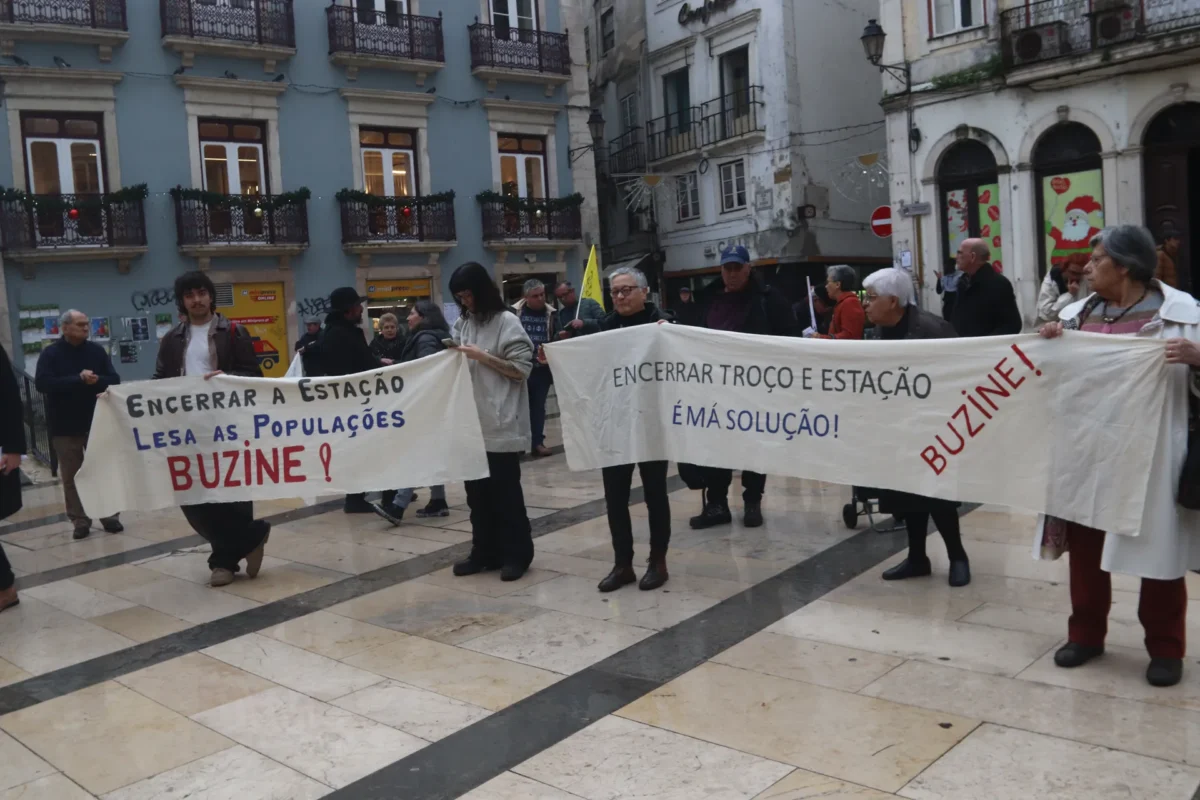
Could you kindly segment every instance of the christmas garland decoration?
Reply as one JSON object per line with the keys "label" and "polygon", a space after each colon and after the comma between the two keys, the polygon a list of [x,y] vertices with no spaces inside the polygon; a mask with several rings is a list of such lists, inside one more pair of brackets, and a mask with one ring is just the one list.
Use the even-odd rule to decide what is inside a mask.
{"label": "christmas garland decoration", "polygon": [[112,192],[97,194],[63,195],[32,195],[22,190],[14,188],[0,188],[0,202],[20,202],[29,210],[44,213],[51,213],[83,209],[88,210],[108,207],[115,204],[131,203],[145,200],[149,194],[147,184],[141,183]]}
{"label": "christmas garland decoration", "polygon": [[475,196],[479,203],[500,203],[509,211],[518,212],[522,211],[535,213],[541,211],[548,213],[579,207],[584,201],[583,194],[577,193],[559,198],[526,198],[486,189]]}
{"label": "christmas garland decoration", "polygon": [[176,200],[185,200],[198,201],[209,208],[228,208],[239,205],[244,206],[252,205],[267,209],[279,207],[300,205],[311,198],[311,191],[306,187],[275,195],[229,195],[216,193],[201,189],[187,189],[177,185],[168,192]]}
{"label": "christmas garland decoration", "polygon": [[359,190],[347,189],[341,189],[334,196],[340,202],[354,202],[364,204],[371,208],[388,207],[398,207],[403,208],[422,207],[445,202],[452,202],[456,193],[452,190],[434,194],[419,196],[411,196],[389,197],[371,194]]}

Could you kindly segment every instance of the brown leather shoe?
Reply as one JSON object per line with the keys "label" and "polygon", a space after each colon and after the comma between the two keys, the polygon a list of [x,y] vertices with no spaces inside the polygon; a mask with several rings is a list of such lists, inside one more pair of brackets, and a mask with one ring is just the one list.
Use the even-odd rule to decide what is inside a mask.
{"label": "brown leather shoe", "polygon": [[666,552],[652,553],[649,560],[647,570],[644,574],[638,588],[643,591],[649,591],[659,588],[670,579],[665,558]]}
{"label": "brown leather shoe", "polygon": [[14,582],[14,585],[5,590],[0,591],[0,612],[12,607],[19,605],[19,600],[16,587]]}
{"label": "brown leather shoe", "polygon": [[553,452],[547,447],[543,445],[540,445],[532,449],[533,455],[538,458],[545,458],[553,455]]}
{"label": "brown leather shoe", "polygon": [[248,578],[256,578],[260,571],[265,553],[265,546],[269,538],[269,529],[260,544],[250,553],[246,557],[246,570]]}
{"label": "brown leather shoe", "polygon": [[600,592],[605,593],[611,592],[633,583],[637,581],[637,577],[631,565],[625,564],[626,565],[617,564],[612,570],[599,584],[598,588]]}

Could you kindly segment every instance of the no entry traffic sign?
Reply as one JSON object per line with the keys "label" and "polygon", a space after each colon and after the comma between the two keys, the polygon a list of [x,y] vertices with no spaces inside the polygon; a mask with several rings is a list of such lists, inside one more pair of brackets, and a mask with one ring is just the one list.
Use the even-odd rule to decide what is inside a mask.
{"label": "no entry traffic sign", "polygon": [[884,238],[889,238],[892,234],[892,212],[890,206],[880,206],[873,211],[870,218],[872,231],[877,237]]}

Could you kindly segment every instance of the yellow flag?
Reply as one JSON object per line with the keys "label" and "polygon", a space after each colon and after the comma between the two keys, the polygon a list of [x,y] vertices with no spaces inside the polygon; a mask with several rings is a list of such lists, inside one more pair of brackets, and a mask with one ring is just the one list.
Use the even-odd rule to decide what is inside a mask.
{"label": "yellow flag", "polygon": [[[605,306],[595,244],[591,249],[589,257],[583,278],[581,290],[581,299],[588,298],[595,300],[604,310]],[[577,305],[577,316],[579,307]]]}

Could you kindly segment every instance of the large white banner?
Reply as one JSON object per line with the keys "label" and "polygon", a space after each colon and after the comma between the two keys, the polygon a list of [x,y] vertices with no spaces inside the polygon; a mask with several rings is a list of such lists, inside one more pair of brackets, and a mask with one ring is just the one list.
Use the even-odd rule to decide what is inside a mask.
{"label": "large white banner", "polygon": [[787,339],[712,331],[676,325],[647,325],[551,344],[545,349],[554,373],[569,466],[575,470],[662,459],[904,491],[954,500],[995,503],[1054,515],[1116,533],[1137,533],[1166,397],[1167,370],[1161,341],[1078,333],[1047,341],[1034,335],[923,341],[844,341]]}
{"label": "large white banner", "polygon": [[76,479],[83,506],[93,516],[195,503],[288,498],[433,485],[487,477],[488,469],[467,361],[461,354],[448,352],[403,365],[342,377],[271,379],[218,376],[206,381],[198,376],[115,385],[98,401],[84,465]]}

